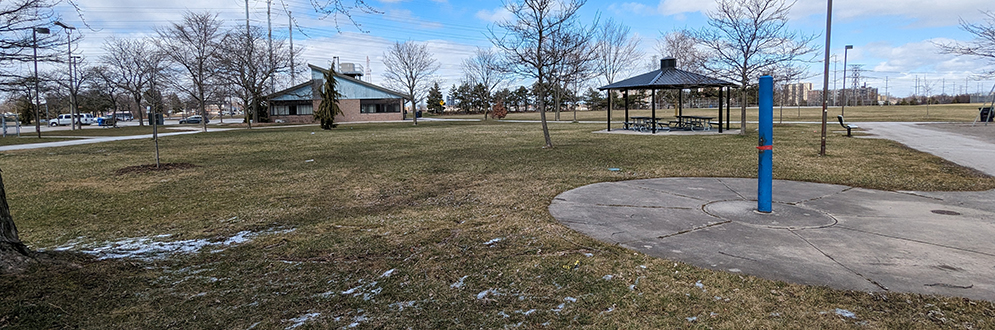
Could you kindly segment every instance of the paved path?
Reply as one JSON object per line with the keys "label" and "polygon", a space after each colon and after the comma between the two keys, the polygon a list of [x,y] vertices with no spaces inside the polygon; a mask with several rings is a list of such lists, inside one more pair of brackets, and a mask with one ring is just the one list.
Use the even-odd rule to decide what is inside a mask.
{"label": "paved path", "polygon": [[[152,139],[152,134],[145,135],[122,136],[100,137],[79,137],[75,140],[63,140],[51,142],[34,143],[0,146],[0,151],[22,150],[31,149],[80,145],[114,141],[141,139]],[[188,134],[194,134],[202,132],[201,130],[165,133],[158,134],[159,137]],[[217,131],[220,129],[212,129],[209,131]]]}
{"label": "paved path", "polygon": [[[857,124],[873,136],[893,140],[915,149],[935,155],[960,165],[976,169],[989,175],[995,176],[995,144],[983,140],[975,137],[929,128],[920,123],[886,122],[863,122]],[[994,131],[995,127],[984,127]],[[982,129],[982,125],[975,129]]]}
{"label": "paved path", "polygon": [[926,193],[880,191],[835,185],[775,180],[773,213],[756,213],[756,179],[724,178],[664,178],[594,184],[567,191],[556,197],[549,207],[551,214],[564,225],[604,242],[613,243],[657,257],[681,261],[707,268],[797,283],[867,291],[892,291],[947,295],[995,301],[995,204],[995,191]]}

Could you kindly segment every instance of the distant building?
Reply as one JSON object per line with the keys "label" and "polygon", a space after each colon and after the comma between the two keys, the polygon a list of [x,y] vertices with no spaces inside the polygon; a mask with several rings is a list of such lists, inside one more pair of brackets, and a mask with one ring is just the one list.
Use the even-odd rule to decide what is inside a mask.
{"label": "distant building", "polygon": [[784,105],[807,105],[812,89],[812,83],[798,83],[794,84],[790,84],[784,85]]}
{"label": "distant building", "polygon": [[[879,98],[878,89],[873,87],[869,87],[865,86],[857,88],[847,88],[844,95],[843,90],[829,90],[827,106],[841,106],[844,101],[843,99],[845,95],[847,102],[847,106],[864,105],[877,105],[884,101]],[[810,90],[805,93],[808,95],[807,100],[803,104],[811,106],[822,106],[822,90]]]}
{"label": "distant building", "polygon": [[[339,106],[343,113],[335,118],[335,122],[362,122],[385,121],[400,121],[404,119],[402,111],[405,100],[410,96],[356,79],[364,73],[354,67],[344,63],[339,66],[347,70],[343,73],[335,72],[337,90],[342,94],[339,100]],[[311,123],[315,122],[313,114],[322,101],[320,91],[324,84],[324,75],[327,70],[310,64],[312,79],[306,82],[272,94],[267,96],[271,120],[282,120],[289,123]]]}

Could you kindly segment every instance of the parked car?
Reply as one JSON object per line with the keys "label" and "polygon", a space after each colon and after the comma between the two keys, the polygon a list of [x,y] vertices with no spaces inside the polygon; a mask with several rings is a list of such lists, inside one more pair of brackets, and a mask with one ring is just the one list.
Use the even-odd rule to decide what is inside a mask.
{"label": "parked car", "polygon": [[130,121],[134,119],[133,115],[130,113],[124,112],[120,112],[115,114],[115,116],[117,120],[122,121]]}
{"label": "parked car", "polygon": [[209,119],[205,119],[200,115],[195,115],[188,117],[179,121],[179,124],[199,124],[203,122],[205,123],[209,123]]}
{"label": "parked car", "polygon": [[[54,119],[49,122],[50,126],[60,126],[71,125],[74,120],[74,116],[70,114],[60,114]],[[89,125],[93,124],[95,120],[93,115],[88,113],[78,114],[75,117],[75,121],[81,124],[85,125]]]}
{"label": "parked car", "polygon": [[113,126],[116,124],[116,120],[114,117],[110,116],[101,116],[103,117],[98,117],[96,120],[98,126]]}

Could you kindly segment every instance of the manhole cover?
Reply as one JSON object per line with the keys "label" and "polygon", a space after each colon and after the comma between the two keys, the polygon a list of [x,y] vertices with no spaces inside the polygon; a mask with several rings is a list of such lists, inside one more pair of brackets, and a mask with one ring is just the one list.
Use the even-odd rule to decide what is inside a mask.
{"label": "manhole cover", "polygon": [[961,213],[953,211],[947,210],[931,210],[931,212],[935,214],[946,215],[961,215]]}
{"label": "manhole cover", "polygon": [[774,203],[772,207],[773,213],[760,213],[756,211],[757,201],[722,201],[708,204],[703,208],[705,212],[717,217],[742,223],[776,229],[797,229],[829,227],[837,223],[836,219],[822,212],[808,208],[792,205]]}

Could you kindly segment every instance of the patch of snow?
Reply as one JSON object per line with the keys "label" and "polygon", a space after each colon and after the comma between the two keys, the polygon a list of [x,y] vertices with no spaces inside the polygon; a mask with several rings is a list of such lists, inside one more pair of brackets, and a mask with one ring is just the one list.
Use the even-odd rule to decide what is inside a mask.
{"label": "patch of snow", "polygon": [[610,274],[608,275],[603,276],[604,281],[605,280],[609,280],[613,279],[614,276]]}
{"label": "patch of snow", "polygon": [[687,317],[686,320],[690,322],[694,322],[698,320],[697,316],[692,316],[694,317]]}
{"label": "patch of snow", "polygon": [[293,322],[293,324],[285,328],[287,330],[296,328],[301,326],[308,321],[318,317],[322,313],[310,313],[288,320],[291,322]]}
{"label": "patch of snow", "polygon": [[484,245],[486,245],[490,246],[503,240],[503,238],[494,238],[484,243]]}
{"label": "patch of snow", "polygon": [[576,302],[577,300],[576,298],[570,297],[565,297],[564,300],[570,302]]}
{"label": "patch of snow", "polygon": [[511,317],[503,311],[500,311],[498,314],[498,315],[504,317],[502,318],[506,318]]}
{"label": "patch of snow", "polygon": [[591,253],[583,253],[583,255],[585,255],[587,257],[592,257],[595,255]]}
{"label": "patch of snow", "polygon": [[392,308],[396,308],[400,311],[403,311],[404,308],[409,307],[413,307],[415,303],[415,301],[408,301],[404,302],[397,302],[387,305]]}
{"label": "patch of snow", "polygon": [[390,277],[392,274],[396,269],[391,269],[383,273],[380,277],[382,278],[386,277]]}
{"label": "patch of snow", "polygon": [[361,285],[359,286],[358,286],[342,292],[343,295],[351,295],[353,294],[364,286],[366,285]]}
{"label": "patch of snow", "polygon": [[532,313],[536,312],[536,309],[531,309],[527,311],[516,310],[515,312],[518,313],[528,316],[527,315],[533,314]]}
{"label": "patch of snow", "polygon": [[855,313],[852,312],[844,309],[836,308],[835,310],[835,314],[848,318],[852,318],[855,319],[856,317]]}
{"label": "patch of snow", "polygon": [[703,292],[707,292],[707,291],[704,287],[700,280],[696,282],[695,285],[697,288],[702,289]]}
{"label": "patch of snow", "polygon": [[454,283],[449,287],[458,289],[460,288],[464,285],[464,281],[468,276],[468,275],[460,278],[457,282]]}
{"label": "patch of snow", "polygon": [[483,299],[489,294],[493,292],[493,289],[487,289],[477,294],[477,296],[476,296],[478,300]]}
{"label": "patch of snow", "polygon": [[[262,234],[272,234],[293,231],[291,230],[258,232],[242,231],[232,236],[219,241],[206,239],[195,239],[172,241],[162,240],[174,235],[164,234],[147,237],[125,238],[115,241],[108,241],[88,247],[80,247],[82,253],[98,256],[98,260],[128,258],[146,260],[161,260],[176,254],[190,254],[197,253],[206,248],[218,248],[214,252],[220,252],[226,247],[247,242],[253,238]],[[66,245],[54,248],[57,251],[63,251],[77,249],[78,242],[71,242]]]}

